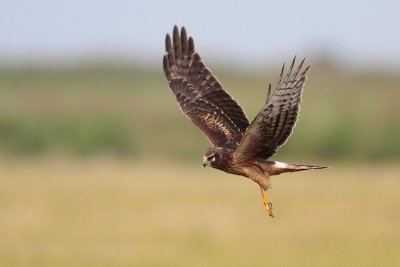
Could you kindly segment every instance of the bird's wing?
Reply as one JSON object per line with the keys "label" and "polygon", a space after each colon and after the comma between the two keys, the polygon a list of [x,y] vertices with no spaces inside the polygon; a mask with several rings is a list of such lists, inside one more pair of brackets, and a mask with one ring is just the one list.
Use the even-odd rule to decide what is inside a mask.
{"label": "bird's wing", "polygon": [[[213,140],[213,136],[209,135],[216,135],[215,129],[211,131],[208,127],[212,127],[210,124],[206,124],[201,127],[194,122],[200,119],[192,116],[198,116],[197,112],[189,112],[189,109],[182,107],[182,103],[192,102],[190,103],[191,110],[196,107],[193,105],[200,105],[202,109],[207,106],[212,108],[218,115],[215,119],[214,123],[228,127],[230,132],[234,134],[228,136],[236,138],[234,142],[238,143],[249,124],[249,122],[242,109],[238,104],[222,87],[218,80],[204,64],[199,55],[195,52],[193,38],[188,36],[183,26],[180,33],[177,26],[174,26],[172,42],[168,33],[166,36],[166,53],[163,59],[163,68],[170,87],[177,98],[182,110],[203,132],[207,136],[209,140]],[[225,130],[220,129],[219,134],[225,134]],[[218,144],[211,142],[215,145],[221,145],[220,141]],[[183,97],[187,100],[182,101]]]}
{"label": "bird's wing", "polygon": [[171,86],[175,88],[186,88],[176,93],[176,98],[183,112],[203,133],[213,146],[218,147],[224,147],[237,148],[238,142],[243,135],[233,122],[215,105],[199,97],[193,99],[183,92],[195,91],[192,86],[182,79],[174,79]]}
{"label": "bird's wing", "polygon": [[293,73],[293,69],[295,62],[295,57],[286,75],[284,77],[284,65],[283,65],[278,83],[274,93],[270,96],[271,85],[270,85],[266,104],[247,129],[237,149],[234,154],[234,157],[239,160],[247,160],[261,158],[267,158],[276,153],[277,149],[284,144],[292,132],[298,118],[299,106],[301,99],[302,91],[306,77],[306,73],[309,67],[302,70],[304,59]]}

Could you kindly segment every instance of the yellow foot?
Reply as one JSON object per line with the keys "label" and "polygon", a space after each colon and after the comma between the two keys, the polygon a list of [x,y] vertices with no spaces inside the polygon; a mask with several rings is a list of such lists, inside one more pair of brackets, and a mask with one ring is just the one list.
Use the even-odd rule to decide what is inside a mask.
{"label": "yellow foot", "polygon": [[267,195],[265,190],[260,186],[261,193],[262,197],[262,201],[266,209],[266,211],[270,217],[274,217],[273,212],[272,203],[268,201]]}

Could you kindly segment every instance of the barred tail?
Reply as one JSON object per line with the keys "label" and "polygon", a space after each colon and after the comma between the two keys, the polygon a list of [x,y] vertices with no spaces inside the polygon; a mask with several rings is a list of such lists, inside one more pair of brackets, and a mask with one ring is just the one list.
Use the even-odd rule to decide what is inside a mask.
{"label": "barred tail", "polygon": [[277,173],[292,172],[302,171],[306,170],[315,169],[322,169],[327,168],[329,167],[323,166],[304,165],[298,164],[291,164],[279,162],[275,162],[274,166]]}

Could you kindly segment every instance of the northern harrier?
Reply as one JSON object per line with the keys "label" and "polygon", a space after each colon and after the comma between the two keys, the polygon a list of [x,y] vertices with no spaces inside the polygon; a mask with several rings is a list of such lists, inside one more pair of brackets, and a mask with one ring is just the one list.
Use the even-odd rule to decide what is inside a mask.
{"label": "northern harrier", "polygon": [[250,124],[242,109],[238,104],[223,88],[217,79],[205,65],[196,51],[192,37],[188,37],[184,26],[179,33],[178,27],[174,26],[172,41],[168,33],[165,40],[166,52],[163,58],[163,69],[169,85],[177,100],[182,111],[203,133],[213,146],[205,151],[203,166],[209,166],[232,174],[245,176],[257,183],[260,187],[263,201],[269,216],[273,217],[272,206],[267,197],[266,190],[270,188],[269,177],[286,172],[293,172],[312,169],[321,169],[326,167],[283,163],[268,160],[286,141],[292,132],[298,118],[299,105],[308,67],[302,70],[304,59],[294,71],[295,58],[284,76],[284,64],[276,88],[271,95],[271,84],[269,85],[266,103],[260,112]]}

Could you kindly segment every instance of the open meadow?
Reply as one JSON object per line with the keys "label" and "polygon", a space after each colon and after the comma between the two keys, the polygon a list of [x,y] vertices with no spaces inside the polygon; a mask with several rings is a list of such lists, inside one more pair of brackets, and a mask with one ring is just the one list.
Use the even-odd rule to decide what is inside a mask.
{"label": "open meadow", "polygon": [[0,261],[3,266],[186,266],[393,266],[400,262],[398,250],[400,246],[400,193],[399,165],[341,165],[325,170],[282,175],[273,178],[273,187],[271,196],[275,211],[275,218],[269,218],[265,213],[256,184],[245,179],[202,167],[200,161],[198,165],[189,164],[143,161],[124,161],[106,158],[99,158],[81,161],[60,159],[33,160],[29,162],[9,161],[1,163],[0,192]]}
{"label": "open meadow", "polygon": [[[305,88],[299,121],[292,137],[273,159],[288,162],[333,166],[329,169],[281,175],[273,178],[271,197],[276,217],[272,219],[267,216],[262,205],[258,186],[246,179],[202,167],[202,156],[209,144],[181,113],[163,78],[161,71],[119,66],[85,65],[66,68],[0,69],[0,265],[9,267],[20,266],[305,266],[400,266],[400,123],[400,79],[398,75],[364,71],[340,70],[330,66],[314,66],[311,70]],[[217,68],[215,72],[225,87],[240,102],[251,121],[263,105],[268,81],[275,85],[281,67],[277,66],[264,72],[254,70],[247,73],[239,73],[233,70]]]}

